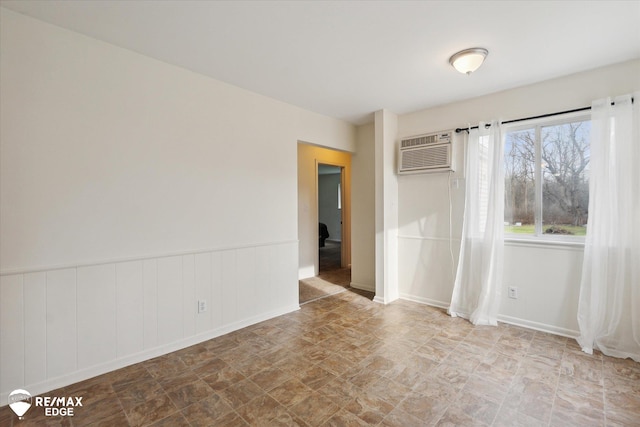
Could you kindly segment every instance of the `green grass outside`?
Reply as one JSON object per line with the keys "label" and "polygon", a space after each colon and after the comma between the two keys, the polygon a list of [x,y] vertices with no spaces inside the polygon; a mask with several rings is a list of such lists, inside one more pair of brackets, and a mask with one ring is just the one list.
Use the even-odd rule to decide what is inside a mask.
{"label": "green grass outside", "polygon": [[[532,224],[524,224],[521,226],[517,226],[511,225],[505,226],[504,230],[506,234],[526,234],[533,235],[535,232],[535,226]],[[586,227],[579,226],[565,225],[557,225],[554,227],[569,231],[572,234],[566,234],[572,236],[586,236]],[[550,227],[550,225],[543,225],[543,231]],[[563,234],[557,234],[560,235],[565,235]]]}

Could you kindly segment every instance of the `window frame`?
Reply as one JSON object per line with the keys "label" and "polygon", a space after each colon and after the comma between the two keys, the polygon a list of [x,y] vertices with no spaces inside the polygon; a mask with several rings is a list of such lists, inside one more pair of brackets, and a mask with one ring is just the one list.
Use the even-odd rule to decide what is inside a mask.
{"label": "window frame", "polygon": [[543,234],[543,189],[542,156],[542,145],[541,140],[543,127],[556,126],[581,121],[587,121],[591,122],[591,115],[590,111],[581,111],[579,112],[568,113],[552,117],[540,118],[520,121],[502,125],[503,137],[506,139],[508,133],[533,129],[535,134],[535,160],[534,165],[535,169],[534,174],[535,201],[534,214],[534,234],[530,235],[504,232],[504,237],[505,241],[516,242],[530,242],[538,244],[557,244],[574,246],[575,245],[583,246],[585,241],[586,236],[565,235]]}

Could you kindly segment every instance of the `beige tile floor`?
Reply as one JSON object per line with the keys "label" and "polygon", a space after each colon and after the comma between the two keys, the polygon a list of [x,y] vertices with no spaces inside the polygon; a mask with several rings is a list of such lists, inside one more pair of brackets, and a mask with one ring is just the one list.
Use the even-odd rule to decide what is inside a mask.
{"label": "beige tile floor", "polygon": [[442,310],[401,300],[384,307],[367,298],[347,291],[305,304],[300,310],[194,346],[76,384],[46,395],[83,396],[84,406],[76,409],[74,418],[46,418],[33,409],[19,422],[6,406],[0,409],[0,426],[52,425],[137,426],[411,426],[636,426],[640,426],[640,363],[581,353],[574,340],[511,326],[476,327],[461,319],[449,318]]}

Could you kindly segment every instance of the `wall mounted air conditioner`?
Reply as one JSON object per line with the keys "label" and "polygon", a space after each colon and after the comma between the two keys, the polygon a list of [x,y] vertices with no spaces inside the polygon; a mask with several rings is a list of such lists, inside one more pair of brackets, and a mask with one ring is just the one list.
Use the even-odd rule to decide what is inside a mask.
{"label": "wall mounted air conditioner", "polygon": [[399,162],[398,174],[407,174],[454,171],[453,153],[452,146],[452,131],[445,131],[437,133],[415,136],[404,138],[400,141],[399,152]]}

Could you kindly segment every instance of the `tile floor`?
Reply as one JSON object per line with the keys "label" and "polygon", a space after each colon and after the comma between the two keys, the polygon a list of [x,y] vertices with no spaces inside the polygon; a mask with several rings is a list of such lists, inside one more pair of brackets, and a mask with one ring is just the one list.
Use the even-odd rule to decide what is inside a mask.
{"label": "tile floor", "polygon": [[[361,291],[350,287],[350,268],[333,270],[315,277],[299,280],[299,303],[304,304],[314,300],[341,292],[348,291],[361,293]],[[373,293],[364,292],[364,294],[370,294],[373,299]]]}
{"label": "tile floor", "polygon": [[300,310],[200,344],[46,394],[50,395],[83,396],[84,407],[77,408],[73,418],[46,418],[32,408],[25,421],[18,421],[5,405],[0,411],[0,426],[52,425],[133,426],[398,426],[402,427],[439,425],[480,426],[640,426],[640,363],[581,353],[574,340],[511,326],[475,327],[463,320],[449,318],[442,310],[401,300],[384,307],[352,292],[344,292],[305,304]]}

